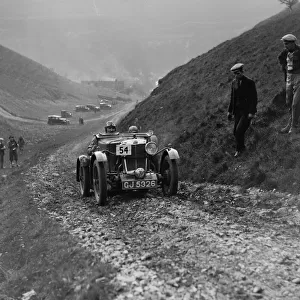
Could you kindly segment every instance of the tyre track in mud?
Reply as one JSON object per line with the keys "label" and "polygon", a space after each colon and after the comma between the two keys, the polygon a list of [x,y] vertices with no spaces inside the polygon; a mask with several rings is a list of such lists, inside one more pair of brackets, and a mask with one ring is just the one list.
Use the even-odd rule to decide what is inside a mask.
{"label": "tyre track in mud", "polygon": [[[117,270],[116,276],[111,281],[118,295],[116,299],[251,299],[299,299],[300,292],[299,215],[298,207],[299,197],[274,192],[274,193],[251,189],[241,192],[239,188],[230,186],[194,185],[182,182],[177,196],[166,198],[156,191],[149,193],[143,197],[133,193],[111,197],[107,207],[97,207],[92,198],[81,199],[75,177],[75,166],[77,154],[85,152],[85,148],[91,137],[79,141],[74,141],[60,148],[45,160],[40,162],[26,173],[27,184],[39,208],[45,211],[75,238],[79,246],[84,248],[105,262],[112,264]],[[290,206],[273,209],[271,204],[267,208],[263,203],[290,201]],[[81,286],[81,291],[88,290],[90,286]]]}

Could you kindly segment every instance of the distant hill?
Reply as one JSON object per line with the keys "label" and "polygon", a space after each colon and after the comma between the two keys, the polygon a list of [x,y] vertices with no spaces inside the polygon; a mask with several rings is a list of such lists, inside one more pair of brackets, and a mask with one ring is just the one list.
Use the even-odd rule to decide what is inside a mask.
{"label": "distant hill", "polygon": [[[277,134],[279,129],[286,124],[288,115],[284,103],[284,79],[276,59],[283,47],[280,37],[291,32],[300,38],[300,9],[298,5],[292,13],[285,11],[259,24],[252,29],[234,38],[223,43],[183,65],[174,69],[161,79],[160,84],[145,101],[137,105],[136,109],[125,118],[120,125],[125,131],[135,118],[139,119],[140,124],[145,130],[152,129],[158,134],[161,146],[170,142],[180,151],[180,169],[181,179],[188,179],[199,182],[206,181],[219,182],[246,186],[257,185],[266,188],[277,188],[294,192],[300,192],[300,159],[299,155],[300,147],[300,135],[292,138],[286,135]],[[234,149],[234,140],[232,134],[233,124],[228,122],[226,116],[230,93],[230,85],[232,78],[230,71],[231,65],[242,61],[245,65],[245,72],[247,76],[255,80],[258,92],[259,102],[256,123],[248,132],[247,145],[249,151],[242,157],[235,160],[232,156]]]}
{"label": "distant hill", "polygon": [[97,103],[98,99],[97,95],[99,94],[111,96],[115,95],[115,92],[105,89],[82,85],[63,77],[46,67],[28,58],[0,45],[0,107],[14,115],[28,118],[41,119],[46,119],[48,114],[56,114],[60,112],[60,109],[73,109],[77,103]]}

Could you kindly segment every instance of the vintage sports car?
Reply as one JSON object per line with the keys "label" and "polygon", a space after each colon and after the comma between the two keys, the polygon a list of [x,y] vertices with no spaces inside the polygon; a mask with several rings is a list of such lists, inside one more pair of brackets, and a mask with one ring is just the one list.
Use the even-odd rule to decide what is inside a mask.
{"label": "vintage sports car", "polygon": [[93,190],[97,204],[102,205],[106,205],[108,192],[118,192],[138,190],[145,191],[161,187],[164,195],[170,196],[176,194],[178,189],[178,162],[179,156],[177,150],[168,146],[158,150],[157,138],[152,131],[144,133],[139,133],[135,132],[129,133],[101,133],[96,135],[97,141],[96,150],[88,155],[81,155],[77,158],[76,179],[80,184],[80,192],[82,197],[89,196],[91,188]]}

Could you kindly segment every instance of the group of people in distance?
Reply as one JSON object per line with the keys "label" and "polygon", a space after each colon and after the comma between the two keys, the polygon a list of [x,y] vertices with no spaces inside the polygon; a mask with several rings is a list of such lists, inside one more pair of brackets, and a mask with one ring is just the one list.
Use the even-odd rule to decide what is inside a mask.
{"label": "group of people in distance", "polygon": [[24,148],[25,142],[24,137],[20,136],[17,142],[14,137],[15,136],[10,135],[6,146],[3,138],[0,138],[0,169],[4,169],[4,160],[5,150],[9,150],[9,156],[10,166],[11,168],[15,166],[19,168],[18,161],[18,150],[21,154],[22,153]]}
{"label": "group of people in distance", "polygon": [[[244,140],[245,134],[250,125],[253,118],[257,111],[257,93],[255,83],[253,80],[245,76],[242,63],[237,63],[231,68],[231,72],[235,75],[231,85],[231,96],[229,105],[227,115],[229,121],[234,120],[234,128],[233,132],[236,142],[236,150],[234,157],[240,156],[246,150]],[[288,124],[280,130],[280,133],[295,133],[298,120],[300,113],[300,46],[296,43],[297,39],[293,34],[287,34],[281,38],[284,48],[278,57],[278,61],[283,71],[286,85],[286,103],[289,109],[290,114]]]}

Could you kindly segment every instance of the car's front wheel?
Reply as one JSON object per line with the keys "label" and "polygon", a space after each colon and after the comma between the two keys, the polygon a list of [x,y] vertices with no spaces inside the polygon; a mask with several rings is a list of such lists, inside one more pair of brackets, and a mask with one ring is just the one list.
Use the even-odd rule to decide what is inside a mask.
{"label": "car's front wheel", "polygon": [[105,167],[103,162],[99,162],[95,160],[93,166],[93,185],[95,197],[96,201],[98,205],[103,206],[107,203],[107,183],[106,172]]}
{"label": "car's front wheel", "polygon": [[82,197],[86,197],[89,196],[90,192],[90,183],[89,172],[89,168],[87,167],[80,166],[79,183],[80,181],[80,193]]}
{"label": "car's front wheel", "polygon": [[162,181],[162,190],[164,195],[169,196],[174,195],[177,193],[178,187],[178,168],[177,161],[174,159],[170,159],[169,155],[165,155],[162,160],[161,165],[161,174],[163,178]]}

